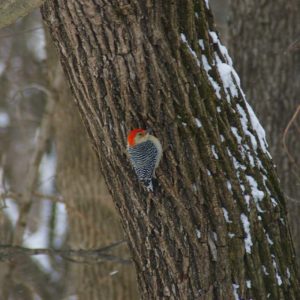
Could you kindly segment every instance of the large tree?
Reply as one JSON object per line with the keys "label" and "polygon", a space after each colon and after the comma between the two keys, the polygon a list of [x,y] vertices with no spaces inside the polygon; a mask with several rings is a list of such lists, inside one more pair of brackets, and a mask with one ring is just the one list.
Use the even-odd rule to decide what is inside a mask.
{"label": "large tree", "polygon": [[[123,1],[61,0],[48,0],[41,11],[59,51],[62,64],[105,178],[121,217],[137,272],[142,299],[234,299],[296,299],[300,296],[293,247],[286,219],[285,203],[265,140],[264,132],[244,97],[239,85],[239,79],[232,67],[231,62],[215,31],[213,20],[207,1],[153,1],[133,0],[128,3]],[[139,184],[126,156],[126,132],[136,126],[152,128],[164,145],[164,156],[158,174],[158,185],[154,193],[149,193]]]}
{"label": "large tree", "polygon": [[263,3],[259,0],[243,1],[230,0],[231,20],[229,27],[229,38],[228,43],[232,51],[236,64],[238,72],[241,76],[245,92],[258,114],[266,131],[270,144],[270,150],[278,170],[283,190],[286,195],[292,230],[298,261],[300,262],[299,214],[300,210],[300,167],[299,156],[300,148],[299,129],[295,125],[300,115],[296,116],[297,109],[299,105],[299,98],[300,88],[299,84],[300,72],[300,53],[298,49],[300,25],[299,19],[300,7],[300,2],[296,0],[279,0]]}

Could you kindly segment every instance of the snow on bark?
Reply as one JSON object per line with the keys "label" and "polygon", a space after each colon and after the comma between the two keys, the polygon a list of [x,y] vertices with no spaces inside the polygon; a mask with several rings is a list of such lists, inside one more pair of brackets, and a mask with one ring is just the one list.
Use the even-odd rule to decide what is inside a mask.
{"label": "snow on bark", "polygon": [[234,284],[232,285],[233,289],[233,293],[235,300],[239,300],[240,298],[238,294],[239,285],[238,284]]}
{"label": "snow on bark", "polygon": [[228,223],[232,223],[232,222],[229,217],[228,211],[223,207],[222,208],[224,217],[226,222]]}
{"label": "snow on bark", "polygon": [[244,214],[242,213],[240,217],[243,225],[244,230],[246,237],[244,239],[245,249],[248,254],[251,254],[251,248],[253,245],[250,230],[250,223],[248,217]]}
{"label": "snow on bark", "polygon": [[[260,146],[263,152],[267,154],[270,158],[270,155],[267,149],[268,146],[266,140],[265,132],[263,128],[259,122],[253,110],[246,100],[245,95],[242,90],[240,84],[240,79],[233,67],[232,60],[229,55],[227,49],[221,43],[216,32],[210,31],[209,33],[211,38],[214,44],[217,44],[220,51],[226,62],[222,62],[222,61],[217,53],[215,51],[215,59],[214,63],[216,64],[218,71],[224,87],[227,100],[228,102],[233,97],[237,97],[240,92],[245,102],[249,116],[252,128],[256,131]],[[257,142],[255,137],[250,132],[248,128],[248,119],[244,110],[239,106],[238,108],[241,118],[243,128],[245,134],[249,136],[255,149],[257,149]],[[227,90],[231,91],[229,96]]]}

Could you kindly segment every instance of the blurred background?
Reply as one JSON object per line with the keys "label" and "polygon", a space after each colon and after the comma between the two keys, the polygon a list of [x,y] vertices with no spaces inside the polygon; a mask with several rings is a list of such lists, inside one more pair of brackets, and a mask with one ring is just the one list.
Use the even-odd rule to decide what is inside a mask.
{"label": "blurred background", "polygon": [[[124,239],[120,223],[98,167],[96,158],[89,144],[67,84],[64,80],[55,50],[43,25],[39,9],[26,17],[19,20],[13,25],[0,30],[0,195],[0,245],[21,245],[28,248],[45,248],[69,250],[90,249],[99,249]],[[0,277],[0,299],[137,299],[136,279],[125,242],[107,251],[113,256],[100,261],[92,257],[72,256],[68,251],[63,255],[39,255],[35,256],[21,255],[4,255],[0,247]]]}

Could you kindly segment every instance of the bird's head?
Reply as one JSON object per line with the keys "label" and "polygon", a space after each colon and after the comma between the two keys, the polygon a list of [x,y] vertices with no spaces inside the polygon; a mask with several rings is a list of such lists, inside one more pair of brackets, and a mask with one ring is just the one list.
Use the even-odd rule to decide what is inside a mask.
{"label": "bird's head", "polygon": [[146,131],[148,130],[140,129],[134,129],[130,131],[127,138],[128,145],[129,147],[133,147],[136,145],[146,141],[148,139],[149,135],[150,134]]}

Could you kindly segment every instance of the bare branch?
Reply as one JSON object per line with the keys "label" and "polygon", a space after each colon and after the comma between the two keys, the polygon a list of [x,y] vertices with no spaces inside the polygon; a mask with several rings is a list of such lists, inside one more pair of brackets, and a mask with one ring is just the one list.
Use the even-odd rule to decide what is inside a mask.
{"label": "bare branch", "polygon": [[38,248],[32,249],[19,246],[5,245],[0,245],[0,261],[4,262],[9,261],[19,256],[47,255],[55,256],[59,256],[64,259],[74,262],[79,263],[98,263],[106,261],[109,261],[124,264],[131,264],[131,259],[125,259],[109,254],[108,251],[126,242],[125,240],[121,240],[99,249],[83,250],[85,249],[74,250],[70,249],[66,250],[53,249],[43,248]]}
{"label": "bare branch", "polygon": [[20,30],[20,31],[8,34],[6,34],[0,35],[0,39],[5,38],[7,38],[19,35],[23,35],[27,33],[39,30],[43,30],[43,27],[35,27],[33,28],[24,30]]}
{"label": "bare branch", "polygon": [[[53,202],[59,202],[64,203],[64,201],[61,195],[55,195],[45,194],[37,192],[34,192],[33,195],[34,197],[42,200],[43,199],[49,200]],[[10,199],[19,200],[24,198],[24,195],[20,193],[16,193],[11,191],[6,191],[1,193],[0,194],[0,200],[5,201],[5,199],[10,198]]]}
{"label": "bare branch", "polygon": [[299,105],[289,122],[284,131],[282,141],[284,149],[286,152],[291,162],[294,162],[292,163],[296,164],[296,161],[294,157],[290,154],[287,144],[286,140],[287,138],[288,133],[290,129],[293,124],[297,124],[296,121],[297,116],[300,114],[300,105]]}
{"label": "bare branch", "polygon": [[27,1],[21,0],[0,0],[0,28],[2,28],[11,24],[15,22],[18,18],[23,17],[28,14],[32,11],[40,6],[45,1],[43,0],[25,0]]}
{"label": "bare branch", "polygon": [[17,245],[22,243],[23,234],[26,227],[28,213],[32,205],[33,201],[32,199],[34,194],[35,189],[39,174],[39,167],[41,160],[46,148],[47,142],[50,136],[52,124],[52,119],[55,107],[55,101],[51,91],[40,85],[35,84],[25,87],[28,88],[34,88],[39,90],[47,94],[47,103],[42,121],[37,139],[35,148],[30,162],[26,180],[26,188],[23,194],[19,218],[17,223],[13,240],[13,244]]}

